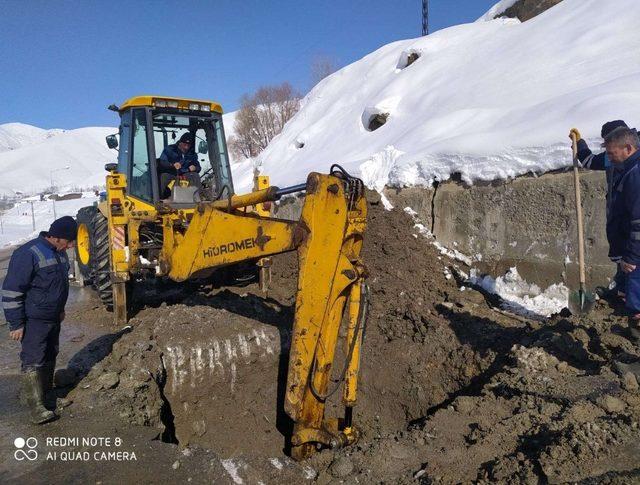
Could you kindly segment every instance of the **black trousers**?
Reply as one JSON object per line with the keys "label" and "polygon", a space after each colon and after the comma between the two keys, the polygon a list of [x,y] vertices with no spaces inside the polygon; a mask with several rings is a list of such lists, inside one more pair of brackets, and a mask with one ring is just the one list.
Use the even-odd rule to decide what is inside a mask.
{"label": "black trousers", "polygon": [[27,320],[24,330],[22,342],[22,349],[20,355],[23,372],[24,371],[32,370],[42,366],[47,362],[51,362],[55,361],[59,350],[59,345],[60,323],[35,320]]}

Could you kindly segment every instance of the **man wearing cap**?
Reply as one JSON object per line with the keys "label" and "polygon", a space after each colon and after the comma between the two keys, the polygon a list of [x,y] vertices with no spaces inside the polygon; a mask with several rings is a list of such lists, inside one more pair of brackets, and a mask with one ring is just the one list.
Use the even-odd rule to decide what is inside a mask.
{"label": "man wearing cap", "polygon": [[[619,126],[605,137],[606,154],[613,166],[610,198],[608,203],[607,235],[610,245],[610,254],[620,255],[619,265],[625,276],[626,308],[629,314],[629,327],[631,339],[636,345],[640,344],[640,179],[640,141],[637,130]],[[621,374],[631,372],[640,378],[640,359],[630,363],[616,362],[616,366]]]}
{"label": "man wearing cap", "polygon": [[608,203],[607,236],[610,246],[609,256],[615,255],[619,258],[618,263],[625,276],[626,300],[626,306],[636,323],[640,318],[640,267],[640,232],[640,172],[639,168],[640,156],[640,141],[635,130],[624,127],[618,127],[605,137],[605,144],[607,156],[613,166],[611,177],[611,190]]}
{"label": "man wearing cap", "polygon": [[52,391],[56,357],[58,353],[60,326],[65,316],[64,310],[69,291],[69,265],[66,250],[73,247],[77,234],[77,223],[71,216],[65,216],[54,221],[47,232],[41,232],[37,238],[22,245],[13,252],[2,288],[2,301],[5,318],[9,326],[11,339],[21,342],[22,349],[20,354],[23,377],[23,386],[21,397],[31,407],[32,421],[35,425],[45,423],[57,418],[55,412],[46,407],[47,393]]}
{"label": "man wearing cap", "polygon": [[160,182],[161,198],[167,198],[169,194],[168,184],[178,176],[186,178],[190,184],[200,187],[200,178],[198,174],[201,168],[194,150],[192,150],[194,139],[193,134],[186,132],[181,136],[176,144],[168,145],[163,151],[158,161],[160,174]]}
{"label": "man wearing cap", "polygon": [[[570,132],[570,138],[574,135],[577,141],[577,157],[583,167],[593,170],[605,171],[607,184],[607,188],[606,199],[607,203],[606,207],[607,221],[609,221],[610,215],[610,206],[612,187],[614,180],[614,166],[608,156],[606,150],[598,154],[593,154],[577,129],[573,128]],[[625,275],[619,263],[621,255],[612,253],[610,240],[610,247],[609,257],[617,266],[617,270],[614,277],[615,287],[612,292],[616,292],[618,297],[624,298],[625,292]],[[623,120],[614,120],[605,123],[601,129],[601,137],[605,140],[612,133],[617,130],[629,127]],[[605,147],[605,142],[601,145]]]}

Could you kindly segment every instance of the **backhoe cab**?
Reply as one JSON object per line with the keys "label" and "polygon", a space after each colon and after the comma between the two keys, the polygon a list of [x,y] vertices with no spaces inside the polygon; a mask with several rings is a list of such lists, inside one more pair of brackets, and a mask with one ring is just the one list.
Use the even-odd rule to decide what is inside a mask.
{"label": "backhoe cab", "polygon": [[[352,424],[352,409],[355,404],[362,335],[366,318],[367,296],[366,271],[360,257],[367,210],[362,182],[334,164],[329,174],[310,173],[305,184],[280,189],[269,185],[266,177],[258,177],[255,191],[244,195],[234,194],[222,123],[222,108],[213,102],[165,97],[142,96],[128,100],[119,108],[112,106],[121,115],[118,164],[108,164],[106,200],[95,207],[85,207],[78,212],[77,260],[83,277],[95,287],[106,306],[114,311],[115,324],[121,325],[127,322],[127,297],[133,281],[143,278],[167,278],[179,282],[218,272],[237,272],[239,267],[267,270],[270,255],[293,251],[298,252],[299,274],[284,408],[295,424],[291,441],[293,458],[304,459],[321,446],[338,447],[354,443],[359,435]],[[185,132],[194,136],[199,163],[201,188],[186,184],[178,178],[172,185],[170,198],[162,198],[157,158],[168,145],[176,143]],[[306,191],[301,219],[296,221],[271,218],[265,204],[288,194]],[[342,385],[343,419],[324,418],[325,402]],[[343,326],[344,361],[336,377],[332,371],[341,326]],[[116,145],[116,137],[109,137],[108,146]]]}
{"label": "backhoe cab", "polygon": [[[190,154],[198,159],[202,168],[198,174],[201,180],[203,189],[197,192],[194,187],[188,190],[179,191],[187,184],[173,184],[172,197],[167,203],[194,205],[198,200],[213,200],[233,194],[233,187],[222,120],[222,108],[215,102],[162,97],[141,96],[128,100],[118,109],[121,115],[121,123],[119,132],[121,149],[118,158],[117,172],[126,176],[128,183],[128,195],[147,203],[154,204],[161,200],[164,187],[160,186],[160,176],[162,172],[173,174],[172,170],[162,169],[159,158],[168,145],[176,145],[181,137],[187,132],[194,137],[195,142],[190,148]],[[107,144],[111,147],[117,146],[118,142],[113,135],[107,138]]]}

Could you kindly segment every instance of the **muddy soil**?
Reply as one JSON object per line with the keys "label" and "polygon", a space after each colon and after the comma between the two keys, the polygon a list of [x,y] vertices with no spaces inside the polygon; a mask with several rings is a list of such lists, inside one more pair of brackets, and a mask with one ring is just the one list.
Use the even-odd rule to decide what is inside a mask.
{"label": "muddy soil", "polygon": [[185,449],[206,449],[225,462],[244,483],[315,479],[320,482],[387,482],[462,483],[466,482],[559,483],[586,480],[622,483],[640,479],[638,466],[640,397],[635,377],[615,373],[613,360],[638,355],[638,349],[626,338],[627,323],[614,304],[601,303],[589,318],[557,317],[539,322],[497,311],[499,300],[465,287],[448,275],[468,269],[444,256],[414,228],[412,218],[400,210],[386,211],[372,195],[363,259],[370,271],[371,305],[363,352],[359,399],[354,419],[364,435],[358,445],[342,450],[324,450],[302,467],[285,460],[286,439],[292,423],[281,413],[297,274],[295,254],[274,258],[273,289],[266,299],[254,284],[240,289],[189,288],[174,294],[168,306],[146,295],[137,295],[146,306],[131,320],[132,329],[119,337],[108,356],[96,364],[70,395],[71,409],[108,407],[123,422],[152,429],[158,439]]}

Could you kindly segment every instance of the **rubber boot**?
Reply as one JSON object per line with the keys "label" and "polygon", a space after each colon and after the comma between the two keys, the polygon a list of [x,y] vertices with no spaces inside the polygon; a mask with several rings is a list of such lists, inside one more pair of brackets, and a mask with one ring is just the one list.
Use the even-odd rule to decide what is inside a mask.
{"label": "rubber boot", "polygon": [[45,406],[49,409],[55,410],[56,406],[56,397],[53,392],[54,387],[54,383],[55,361],[49,361],[44,364],[42,376],[43,380],[42,386],[44,391],[44,400]]}
{"label": "rubber boot", "polygon": [[22,405],[26,407],[31,405],[32,397],[31,385],[24,374],[21,383],[19,393],[19,401]]}
{"label": "rubber boot", "polygon": [[43,386],[45,380],[43,367],[40,367],[35,370],[30,370],[26,372],[24,376],[25,384],[29,391],[29,406],[31,409],[31,422],[34,424],[43,424],[51,421],[57,418],[55,412],[48,410],[45,406],[44,400],[45,394]]}

